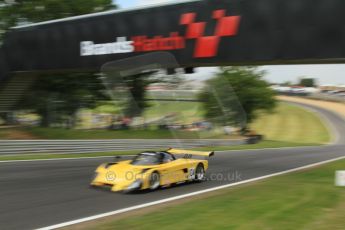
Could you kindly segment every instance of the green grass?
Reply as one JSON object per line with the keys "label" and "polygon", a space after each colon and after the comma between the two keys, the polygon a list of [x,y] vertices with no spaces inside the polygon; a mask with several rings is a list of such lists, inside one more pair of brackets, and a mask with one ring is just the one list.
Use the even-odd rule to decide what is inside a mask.
{"label": "green grass", "polygon": [[176,131],[172,132],[168,130],[100,130],[79,130],[75,129],[53,128],[47,128],[36,127],[32,128],[26,128],[25,130],[35,136],[41,139],[171,139],[176,136],[182,139],[198,139],[198,134],[194,132],[184,131]]}
{"label": "green grass", "polygon": [[327,165],[277,177],[258,182],[220,191],[208,196],[207,199],[198,199],[181,204],[168,206],[163,208],[157,207],[155,211],[144,214],[136,214],[99,223],[92,223],[83,227],[87,229],[98,229],[102,230],[111,229],[164,229],[168,230],[179,229],[239,229],[243,230],[262,229],[276,229],[287,230],[304,229],[308,230],[321,229],[344,229],[345,223],[344,213],[345,209],[345,197],[344,188],[334,187],[334,170],[345,170],[345,159]]}
{"label": "green grass", "polygon": [[[51,153],[43,154],[31,154],[11,156],[0,156],[0,161],[19,160],[26,160],[49,159],[70,158],[93,157],[111,156],[124,155],[129,155],[136,154],[140,152],[140,150],[134,150],[132,151],[125,151],[103,152],[92,153],[72,154],[55,154]],[[271,148],[294,147],[303,146],[318,145],[316,144],[311,144],[291,143],[287,142],[269,141],[262,141],[261,143],[250,145],[227,146],[207,147],[195,148],[195,150],[208,151],[216,151],[237,150],[256,149]]]}
{"label": "green grass", "polygon": [[317,115],[304,109],[300,107],[285,103],[279,103],[275,113],[269,114],[264,114],[259,117],[250,127],[258,133],[259,133],[264,135],[266,139],[270,140],[290,142],[297,143],[326,143],[330,141],[330,135],[326,127]]}

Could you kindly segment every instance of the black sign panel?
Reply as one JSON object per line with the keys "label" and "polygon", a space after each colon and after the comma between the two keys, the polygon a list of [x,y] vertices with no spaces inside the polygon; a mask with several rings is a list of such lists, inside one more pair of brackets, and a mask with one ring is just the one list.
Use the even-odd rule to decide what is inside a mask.
{"label": "black sign panel", "polygon": [[129,11],[118,11],[35,25],[13,29],[7,36],[0,57],[8,63],[8,68],[13,71],[71,70],[84,71],[88,70],[97,71],[105,62],[112,61],[156,51],[168,51],[174,55],[181,66],[206,66],[248,64],[317,63],[331,62],[336,63],[342,62],[345,55],[345,41],[344,36],[345,30],[345,1],[339,0],[204,0]]}

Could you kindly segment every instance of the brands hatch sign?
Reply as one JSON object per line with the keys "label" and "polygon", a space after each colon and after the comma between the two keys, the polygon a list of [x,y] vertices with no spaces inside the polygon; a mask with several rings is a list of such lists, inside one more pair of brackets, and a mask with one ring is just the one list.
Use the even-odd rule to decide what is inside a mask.
{"label": "brands hatch sign", "polygon": [[186,26],[186,32],[183,36],[177,32],[171,32],[170,36],[166,37],[158,35],[150,38],[150,37],[143,35],[134,36],[129,39],[126,37],[117,37],[115,42],[95,44],[93,41],[84,41],[80,42],[80,55],[84,56],[107,55],[111,54],[134,53],[157,51],[167,51],[185,49],[186,47],[186,41],[192,39],[196,40],[194,51],[194,58],[204,58],[215,57],[218,51],[220,40],[224,37],[229,37],[237,35],[241,17],[239,16],[226,16],[226,10],[221,9],[213,11],[212,18],[217,21],[216,26],[214,30],[214,34],[209,36],[205,36],[205,30],[207,26],[207,22],[197,22],[195,21],[197,14],[193,12],[187,13],[181,15],[179,24],[182,26]]}
{"label": "brands hatch sign", "polygon": [[53,72],[97,72],[106,63],[132,58],[150,52],[167,52],[173,56],[180,67],[200,67],[204,66],[278,64],[307,63],[311,64],[320,63],[344,63],[345,57],[345,36],[343,23],[345,19],[345,0],[334,0],[330,1],[318,0],[189,0],[153,7],[146,7],[130,10],[117,10],[50,21],[15,27],[10,30],[4,37],[3,44],[0,48],[0,80],[13,73],[45,73],[49,74]]}

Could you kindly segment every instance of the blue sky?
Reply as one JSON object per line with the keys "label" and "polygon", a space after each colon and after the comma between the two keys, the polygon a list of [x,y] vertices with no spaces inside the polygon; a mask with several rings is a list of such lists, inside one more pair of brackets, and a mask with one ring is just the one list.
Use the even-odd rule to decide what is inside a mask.
{"label": "blue sky", "polygon": [[[318,79],[319,84],[345,84],[345,65],[328,65],[286,65],[268,66],[264,66],[261,68],[267,71],[267,80],[278,83],[282,83],[288,81],[297,82],[300,77],[305,76],[312,77]],[[162,3],[171,1],[175,0],[113,0],[122,8],[128,8],[138,6],[148,5],[158,3]],[[198,68],[197,73],[190,77],[201,78],[203,79],[213,75],[217,68],[211,67],[213,68]]]}
{"label": "blue sky", "polygon": [[136,5],[136,1],[138,0],[116,0],[118,1],[113,1],[118,4],[120,4],[118,5],[122,8],[126,8],[131,7]]}

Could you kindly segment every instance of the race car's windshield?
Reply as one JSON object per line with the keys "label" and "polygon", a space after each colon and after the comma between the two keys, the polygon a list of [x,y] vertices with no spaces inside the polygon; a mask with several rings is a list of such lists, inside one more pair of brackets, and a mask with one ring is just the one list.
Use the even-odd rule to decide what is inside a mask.
{"label": "race car's windshield", "polygon": [[162,155],[157,153],[141,153],[132,160],[131,164],[134,165],[157,165],[162,163]]}

